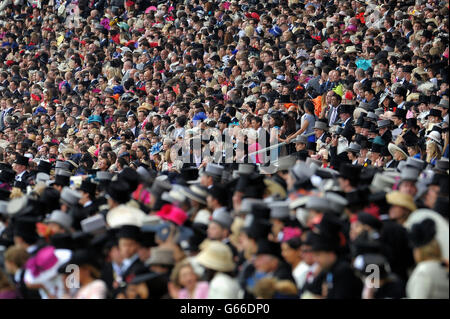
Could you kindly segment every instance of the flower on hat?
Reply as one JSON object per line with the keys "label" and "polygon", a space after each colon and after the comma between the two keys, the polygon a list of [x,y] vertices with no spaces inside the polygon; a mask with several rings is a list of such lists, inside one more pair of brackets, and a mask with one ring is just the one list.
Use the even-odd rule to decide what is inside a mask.
{"label": "flower on hat", "polygon": [[40,96],[35,94],[31,94],[31,98],[34,100],[39,101],[41,100],[41,97]]}
{"label": "flower on hat", "polygon": [[371,67],[372,63],[372,61],[370,60],[362,59],[358,59],[356,62],[357,68],[360,68],[364,70],[365,71]]}

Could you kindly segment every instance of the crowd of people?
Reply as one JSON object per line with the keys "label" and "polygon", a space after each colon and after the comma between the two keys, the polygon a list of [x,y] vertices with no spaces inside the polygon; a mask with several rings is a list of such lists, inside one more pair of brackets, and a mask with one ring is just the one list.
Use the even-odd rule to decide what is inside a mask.
{"label": "crowd of people", "polygon": [[153,1],[143,0],[0,0],[0,299],[311,299],[449,298],[449,167],[448,0],[388,0]]}

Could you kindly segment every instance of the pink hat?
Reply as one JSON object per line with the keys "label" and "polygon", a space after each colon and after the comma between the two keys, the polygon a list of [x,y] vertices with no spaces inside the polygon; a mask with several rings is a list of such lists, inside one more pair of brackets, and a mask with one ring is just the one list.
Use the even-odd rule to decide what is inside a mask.
{"label": "pink hat", "polygon": [[283,230],[283,234],[284,234],[283,238],[283,242],[291,239],[296,237],[300,238],[302,234],[302,230],[301,232],[300,228],[295,227],[285,227]]}
{"label": "pink hat", "polygon": [[49,246],[43,248],[39,251],[35,257],[29,259],[26,264],[26,269],[30,270],[32,275],[35,277],[39,276],[42,272],[50,269],[57,263],[58,259],[54,253],[55,247]]}
{"label": "pink hat", "polygon": [[165,204],[157,214],[157,216],[161,217],[162,219],[170,221],[180,226],[185,222],[188,216],[187,216],[186,212],[179,208],[173,205],[169,204]]}
{"label": "pink hat", "polygon": [[151,11],[157,11],[157,8],[155,6],[152,6],[148,7],[145,11],[145,13],[149,13]]}
{"label": "pink hat", "polygon": [[58,268],[70,260],[72,254],[71,250],[65,249],[56,249],[50,245],[39,250],[38,253],[27,261],[25,269],[24,281],[28,284],[44,284],[52,280],[58,276]]}

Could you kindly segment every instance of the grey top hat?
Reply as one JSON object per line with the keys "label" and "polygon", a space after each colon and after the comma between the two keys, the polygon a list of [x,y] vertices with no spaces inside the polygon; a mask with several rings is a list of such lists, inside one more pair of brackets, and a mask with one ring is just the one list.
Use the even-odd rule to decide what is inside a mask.
{"label": "grey top hat", "polygon": [[223,228],[230,229],[233,222],[233,219],[230,213],[226,211],[226,208],[222,207],[224,208],[217,209],[213,212],[211,221],[215,222],[223,227]]}
{"label": "grey top hat", "polygon": [[359,153],[361,149],[361,146],[359,144],[351,142],[347,149],[347,151],[348,151],[356,153]]}
{"label": "grey top hat", "polygon": [[344,212],[344,208],[348,205],[348,200],[342,196],[336,193],[332,192],[326,192],[324,196],[325,199],[329,202],[331,211],[337,214],[340,214]]}
{"label": "grey top hat", "polygon": [[381,192],[381,191],[388,192],[392,191],[392,188],[395,183],[395,179],[393,177],[380,173],[376,173],[373,178],[369,188],[372,193]]}
{"label": "grey top hat", "polygon": [[434,166],[433,170],[438,171],[444,171],[444,172],[449,170],[449,159],[445,158],[441,158],[441,159],[436,161],[435,168]]}
{"label": "grey top hat", "polygon": [[438,106],[448,109],[449,107],[449,101],[444,99],[441,99]]}
{"label": "grey top hat", "polygon": [[217,164],[212,163],[208,163],[203,173],[204,174],[211,176],[217,177],[221,178],[223,173],[224,167],[221,166]]}
{"label": "grey top hat", "polygon": [[368,112],[366,116],[363,118],[366,120],[374,121],[378,121],[378,116],[373,112]]}
{"label": "grey top hat", "polygon": [[315,129],[319,129],[324,131],[328,131],[328,126],[325,122],[319,121],[315,121],[315,124],[313,128]]}
{"label": "grey top hat", "polygon": [[316,170],[316,168],[309,165],[305,163],[300,162],[290,169],[290,174],[294,177],[297,182],[301,183],[305,182],[313,176]]}
{"label": "grey top hat", "polygon": [[288,218],[290,214],[289,203],[286,201],[275,201],[268,204],[268,205],[271,210],[270,215],[271,218],[278,219],[283,219]]}
{"label": "grey top hat", "polygon": [[240,208],[239,213],[243,214],[247,214],[250,213],[254,204],[259,204],[263,203],[263,200],[259,199],[249,198],[245,198],[243,199],[242,199]]}
{"label": "grey top hat", "polygon": [[70,163],[61,161],[57,161],[55,164],[55,169],[59,169],[70,170]]}
{"label": "grey top hat", "polygon": [[113,174],[109,172],[105,171],[97,171],[96,174],[96,179],[100,181],[111,181],[113,177]]}
{"label": "grey top hat", "polygon": [[307,144],[308,140],[308,137],[307,136],[302,134],[303,135],[298,135],[295,140],[293,140],[294,143],[298,143]]}
{"label": "grey top hat", "polygon": [[308,200],[309,200],[309,196],[301,196],[290,202],[289,207],[292,210],[302,207],[305,207]]}
{"label": "grey top hat", "polygon": [[379,128],[383,128],[388,126],[392,123],[391,122],[390,120],[379,120],[381,121],[377,121],[377,127]]}
{"label": "grey top hat", "polygon": [[151,249],[151,256],[145,263],[146,266],[157,265],[164,265],[173,266],[175,263],[174,255],[172,250],[167,248],[156,247]]}
{"label": "grey top hat", "polygon": [[55,175],[65,176],[68,177],[72,176],[72,175],[68,170],[60,168],[56,168],[58,169],[55,169]]}
{"label": "grey top hat", "polygon": [[66,186],[63,189],[60,196],[60,199],[69,205],[74,206],[78,203],[81,198],[81,194],[77,191],[73,190]]}
{"label": "grey top hat", "polygon": [[257,171],[257,166],[252,164],[241,163],[238,167],[238,170],[233,173],[235,173],[239,175],[249,175]]}
{"label": "grey top hat", "polygon": [[50,215],[45,221],[47,223],[55,223],[66,229],[66,230],[70,230],[73,221],[72,217],[68,214],[62,211],[58,210],[54,210]]}
{"label": "grey top hat", "polygon": [[417,181],[420,174],[420,172],[418,169],[410,167],[405,167],[401,172],[401,181]]}
{"label": "grey top hat", "polygon": [[417,169],[421,171],[423,170],[425,166],[425,162],[422,160],[411,157],[408,157],[406,161],[406,167],[412,167]]}
{"label": "grey top hat", "polygon": [[41,182],[46,183],[49,179],[50,181],[50,176],[46,173],[40,172],[36,174],[36,181],[37,183]]}
{"label": "grey top hat", "polygon": [[327,199],[323,197],[313,196],[309,196],[308,200],[306,203],[305,208],[308,210],[315,210],[321,212],[326,212],[330,211],[330,203]]}
{"label": "grey top hat", "polygon": [[296,157],[292,156],[286,156],[278,159],[277,167],[277,171],[287,170],[295,165],[296,161]]}
{"label": "grey top hat", "polygon": [[0,215],[4,215],[8,214],[7,208],[8,206],[8,202],[1,200],[0,201]]}

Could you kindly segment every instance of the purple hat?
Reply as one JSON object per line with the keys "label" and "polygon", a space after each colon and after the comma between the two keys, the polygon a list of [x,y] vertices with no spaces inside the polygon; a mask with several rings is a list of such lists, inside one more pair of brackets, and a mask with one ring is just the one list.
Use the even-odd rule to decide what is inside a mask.
{"label": "purple hat", "polygon": [[26,283],[31,284],[35,284],[44,283],[52,279],[58,275],[58,267],[70,260],[71,255],[71,251],[66,249],[56,249],[52,246],[48,246],[39,250],[37,254],[33,257],[28,260],[26,264],[26,270],[24,279]]}

